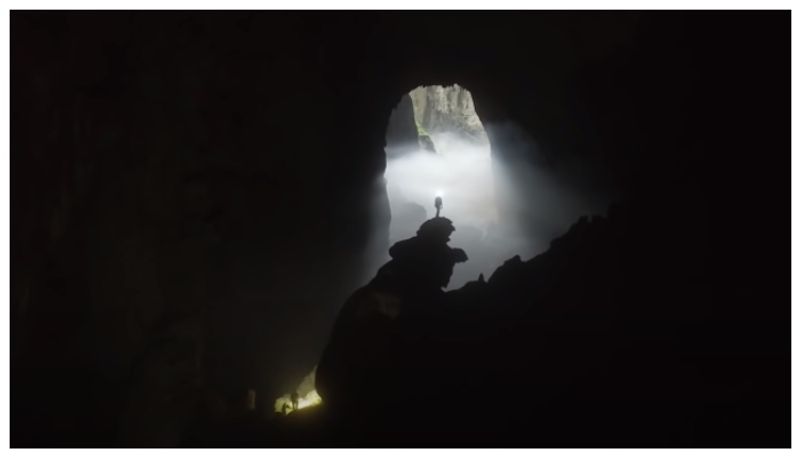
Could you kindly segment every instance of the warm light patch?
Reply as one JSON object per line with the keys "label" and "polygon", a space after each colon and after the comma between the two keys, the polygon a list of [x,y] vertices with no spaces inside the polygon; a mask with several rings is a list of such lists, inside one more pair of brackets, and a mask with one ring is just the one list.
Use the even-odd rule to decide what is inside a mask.
{"label": "warm light patch", "polygon": [[306,377],[305,377],[296,390],[298,397],[296,410],[292,404],[291,393],[288,393],[276,399],[274,405],[275,412],[284,414],[288,414],[294,411],[321,404],[322,400],[315,388],[315,376],[316,366]]}
{"label": "warm light patch", "polygon": [[[299,397],[298,404],[298,409],[302,409],[308,407],[320,404],[322,400],[315,389],[306,394],[305,396]],[[276,412],[284,413],[284,404],[286,407],[286,414],[290,413],[294,411],[291,401],[290,394],[287,394],[276,399],[274,407]]]}

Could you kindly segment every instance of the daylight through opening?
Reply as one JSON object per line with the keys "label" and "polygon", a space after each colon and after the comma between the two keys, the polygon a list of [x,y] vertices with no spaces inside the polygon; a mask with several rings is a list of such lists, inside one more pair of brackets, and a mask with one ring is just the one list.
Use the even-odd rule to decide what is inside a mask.
{"label": "daylight through opening", "polygon": [[469,246],[469,262],[457,265],[447,289],[459,288],[467,281],[477,279],[480,273],[489,273],[497,266],[495,256],[486,256],[498,222],[491,148],[486,131],[476,112],[472,93],[457,84],[450,86],[420,86],[404,95],[391,115],[386,135],[387,164],[385,173],[386,185],[391,213],[389,244],[414,236],[421,223],[435,216],[434,198],[442,197],[441,216],[451,219],[457,228],[451,237],[451,246]]}

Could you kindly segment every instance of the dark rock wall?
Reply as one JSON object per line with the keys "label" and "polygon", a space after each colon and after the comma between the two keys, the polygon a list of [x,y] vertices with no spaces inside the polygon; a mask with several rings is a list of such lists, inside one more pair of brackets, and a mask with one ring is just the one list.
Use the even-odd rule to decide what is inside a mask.
{"label": "dark rock wall", "polygon": [[420,140],[415,121],[414,108],[411,97],[407,94],[401,97],[400,101],[392,111],[386,130],[386,153],[388,158],[407,152],[417,150],[420,146]]}
{"label": "dark rock wall", "polygon": [[[13,12],[11,23],[11,211],[12,445],[177,445],[186,427],[198,416],[235,414],[248,387],[256,387],[263,406],[295,385],[317,360],[338,306],[364,275],[364,253],[370,234],[386,232],[390,215],[380,179],[385,165],[384,142],[389,115],[403,94],[420,85],[457,83],[470,90],[494,148],[504,151],[504,137],[490,126],[510,122],[536,140],[537,148],[506,159],[532,161],[563,169],[590,192],[611,182],[642,223],[655,225],[659,234],[646,248],[676,280],[710,287],[709,306],[695,313],[754,322],[788,339],[788,303],[773,297],[788,292],[788,185],[789,131],[788,14],[772,13],[493,13],[455,14],[367,13]],[[601,172],[582,179],[581,164]]]}

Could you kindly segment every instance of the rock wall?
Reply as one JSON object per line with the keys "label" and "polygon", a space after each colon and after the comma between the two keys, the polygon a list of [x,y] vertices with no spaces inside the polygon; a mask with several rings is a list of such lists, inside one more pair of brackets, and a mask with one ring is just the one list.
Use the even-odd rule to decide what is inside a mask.
{"label": "rock wall", "polygon": [[[380,277],[353,294],[337,321],[335,332],[320,362],[318,386],[325,405],[320,424],[307,423],[305,432],[325,443],[343,442],[354,445],[397,441],[407,446],[443,446],[456,441],[465,445],[540,447],[621,447],[635,442],[642,446],[714,447],[724,444],[747,447],[779,442],[786,428],[776,426],[785,408],[770,383],[784,368],[768,355],[786,341],[760,325],[749,325],[724,311],[710,323],[702,317],[711,289],[674,280],[658,259],[637,247],[653,236],[651,226],[631,217],[625,208],[613,207],[608,217],[581,218],[544,253],[528,261],[513,256],[488,277],[442,295],[386,286],[399,277]],[[762,373],[748,373],[738,368],[753,363],[753,356]],[[420,254],[428,263],[438,260],[435,248]],[[743,333],[745,327],[756,334],[738,341],[731,336]],[[771,426],[756,418],[773,417]],[[707,333],[723,336],[725,343]]]}
{"label": "rock wall", "polygon": [[413,102],[415,119],[420,130],[428,135],[446,132],[458,133],[475,142],[484,144],[488,142],[488,138],[475,108],[472,96],[468,90],[458,85],[448,86],[435,85],[431,86],[421,86],[411,91],[410,96]]}
{"label": "rock wall", "polygon": [[[250,46],[248,53],[236,54],[214,44],[217,33],[244,42],[257,39],[245,23],[202,16],[114,14],[102,26],[91,15],[42,13],[16,18],[13,124],[20,127],[15,131],[13,244],[14,282],[14,409],[17,444],[124,445],[177,445],[188,424],[208,409],[217,415],[236,415],[250,387],[266,406],[311,370],[339,304],[360,279],[366,233],[372,232],[374,187],[381,173],[383,135],[372,138],[350,129],[349,120],[362,125],[367,112],[354,110],[347,122],[336,112],[350,95],[334,95],[316,61],[293,59],[292,52]],[[371,157],[374,149],[380,156],[351,163],[361,150]],[[266,33],[265,40],[274,42],[283,29]]]}
{"label": "rock wall", "polygon": [[387,127],[386,134],[386,154],[389,159],[401,155],[406,152],[417,150],[420,146],[420,139],[417,126],[415,120],[414,106],[411,98],[408,94],[404,94],[397,105],[392,111]]}

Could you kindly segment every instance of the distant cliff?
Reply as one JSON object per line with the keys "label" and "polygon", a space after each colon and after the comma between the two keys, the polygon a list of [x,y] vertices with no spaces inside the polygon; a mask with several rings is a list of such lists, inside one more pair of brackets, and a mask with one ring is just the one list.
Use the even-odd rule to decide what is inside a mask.
{"label": "distant cliff", "polygon": [[444,87],[440,86],[421,86],[411,91],[410,95],[413,102],[414,115],[420,135],[434,135],[438,133],[449,132],[461,133],[478,143],[487,143],[488,139],[482,124],[475,110],[473,99],[469,91],[458,85]]}

